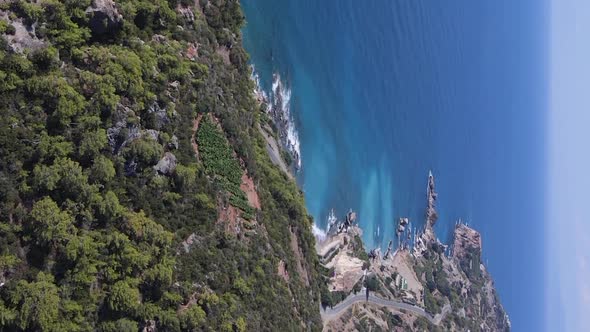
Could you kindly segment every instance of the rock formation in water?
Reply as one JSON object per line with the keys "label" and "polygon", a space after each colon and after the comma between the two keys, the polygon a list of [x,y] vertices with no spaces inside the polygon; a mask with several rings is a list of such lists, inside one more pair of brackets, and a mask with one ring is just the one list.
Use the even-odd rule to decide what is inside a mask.
{"label": "rock formation in water", "polygon": [[435,190],[434,177],[430,171],[428,179],[427,196],[426,222],[427,227],[433,227],[438,219],[438,215],[436,211],[436,204],[437,194]]}
{"label": "rock formation in water", "polygon": [[[346,233],[331,234],[317,246],[321,262],[329,272],[327,276],[328,294],[323,294],[322,303],[326,308],[322,313],[325,331],[345,331],[377,329],[395,331],[421,331],[428,330],[451,331],[510,331],[510,321],[497,296],[492,279],[481,261],[482,247],[480,233],[462,223],[457,223],[453,233],[452,249],[450,254],[447,246],[439,241],[432,227],[436,221],[434,178],[431,173],[428,178],[426,224],[424,231],[417,235],[412,249],[401,245],[393,254],[381,256],[375,250],[376,255],[363,255],[364,248],[359,250],[361,230],[355,225]],[[371,295],[368,301],[362,295],[368,287]],[[404,219],[404,226],[409,223]]]}

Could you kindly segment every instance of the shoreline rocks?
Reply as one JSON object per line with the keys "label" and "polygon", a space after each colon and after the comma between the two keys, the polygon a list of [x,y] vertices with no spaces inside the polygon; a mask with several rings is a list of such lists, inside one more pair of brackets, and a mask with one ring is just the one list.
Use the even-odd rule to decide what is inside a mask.
{"label": "shoreline rocks", "polygon": [[432,172],[429,172],[428,182],[427,195],[427,202],[426,219],[427,227],[433,227],[438,219],[438,215],[436,211],[436,204],[437,194],[435,190],[434,176],[433,176]]}

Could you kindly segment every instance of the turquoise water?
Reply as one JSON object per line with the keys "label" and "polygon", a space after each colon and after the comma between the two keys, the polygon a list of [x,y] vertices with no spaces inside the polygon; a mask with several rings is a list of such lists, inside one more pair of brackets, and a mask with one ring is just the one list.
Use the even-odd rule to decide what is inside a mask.
{"label": "turquoise water", "polygon": [[546,9],[543,1],[519,1],[501,0],[488,4],[478,1],[378,1],[242,0],[248,23],[244,30],[244,42],[265,90],[270,91],[274,73],[278,73],[283,83],[291,92],[290,111],[299,134],[302,166],[299,181],[305,193],[308,208],[319,226],[324,226],[331,207],[341,214],[351,208],[357,210],[366,243],[371,247],[383,245],[393,237],[394,221],[399,217],[409,217],[416,226],[423,221],[428,170],[432,170],[437,180],[439,221],[436,226],[438,236],[445,241],[456,220],[462,218],[483,233],[484,258],[495,280],[502,301],[510,314],[515,331],[540,329],[535,319],[542,314],[543,218],[540,207],[543,203],[544,128],[546,61],[545,55]]}

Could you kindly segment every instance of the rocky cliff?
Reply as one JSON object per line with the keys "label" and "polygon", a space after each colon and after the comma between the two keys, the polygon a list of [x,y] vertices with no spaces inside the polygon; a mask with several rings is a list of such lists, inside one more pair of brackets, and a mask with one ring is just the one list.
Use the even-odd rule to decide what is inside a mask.
{"label": "rocky cliff", "polygon": [[[432,227],[438,218],[434,204],[437,197],[434,187],[434,178],[431,173],[428,179],[425,229],[417,235],[412,246],[405,246],[401,241],[397,250],[391,255],[380,255],[380,249],[371,250],[361,265],[357,248],[350,247],[351,239],[360,234],[359,226],[354,226],[346,233],[334,233],[318,246],[322,264],[331,270],[327,282],[332,293],[328,301],[322,301],[326,307],[323,312],[324,330],[329,331],[375,330],[414,331],[434,330],[445,331],[510,331],[510,321],[500,302],[495,290],[492,278],[481,261],[482,248],[481,235],[475,230],[460,222],[455,225],[451,248],[439,241]],[[339,248],[338,253],[329,248]],[[367,290],[371,297],[365,298]],[[407,226],[407,220],[403,219],[403,224]]]}

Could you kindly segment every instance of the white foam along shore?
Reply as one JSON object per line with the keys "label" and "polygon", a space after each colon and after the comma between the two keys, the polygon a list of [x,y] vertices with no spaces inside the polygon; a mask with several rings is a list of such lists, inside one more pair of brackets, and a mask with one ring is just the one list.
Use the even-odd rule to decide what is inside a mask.
{"label": "white foam along shore", "polygon": [[[251,65],[251,77],[255,84],[255,89],[254,93],[258,101],[267,105],[266,110],[273,120],[279,131],[281,143],[293,157],[296,167],[296,171],[301,169],[302,164],[301,160],[299,135],[290,109],[291,93],[291,89],[282,80],[280,74],[274,72],[271,91],[268,94],[262,87],[259,74],[253,65]],[[321,229],[314,221],[312,228],[313,235],[321,242],[326,238],[327,234],[326,230]]]}
{"label": "white foam along shore", "polygon": [[326,238],[327,234],[325,230],[322,229],[314,222],[312,229],[313,234],[319,242],[323,242]]}
{"label": "white foam along shore", "polygon": [[255,95],[260,102],[264,102],[267,106],[267,112],[273,120],[279,131],[280,144],[291,154],[295,163],[296,171],[301,169],[302,162],[301,161],[299,133],[296,128],[293,116],[290,109],[291,91],[287,83],[283,81],[279,73],[274,72],[271,91],[267,92],[262,88],[259,75],[256,71],[254,66],[252,66],[252,79],[256,85]]}

